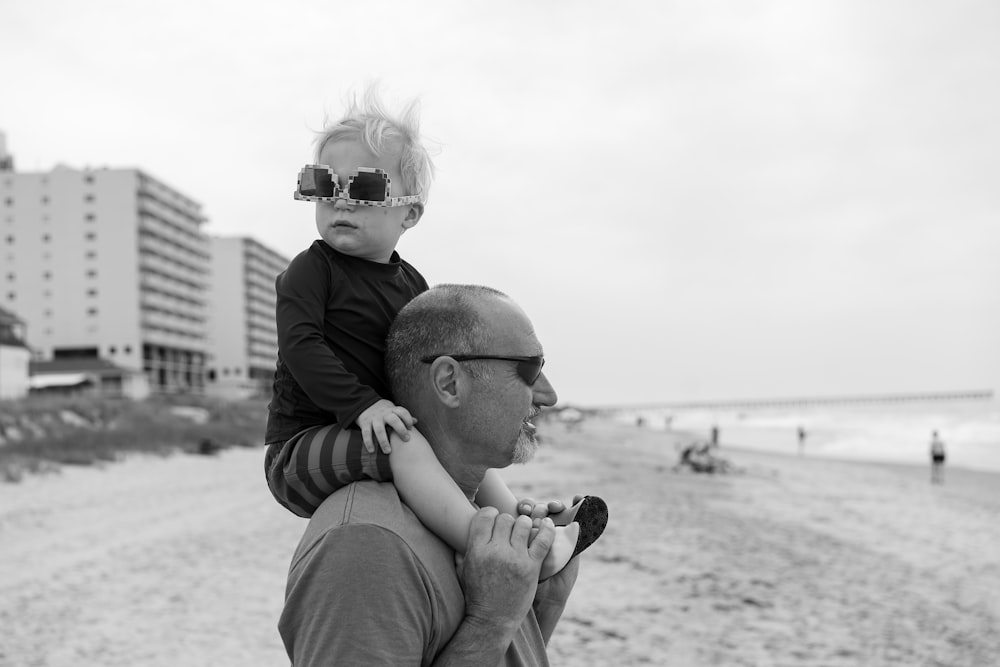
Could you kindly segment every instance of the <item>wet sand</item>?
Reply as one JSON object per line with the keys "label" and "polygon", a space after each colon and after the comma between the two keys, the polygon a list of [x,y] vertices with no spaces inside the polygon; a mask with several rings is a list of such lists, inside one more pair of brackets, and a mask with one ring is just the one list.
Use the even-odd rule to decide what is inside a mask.
{"label": "wet sand", "polygon": [[[584,554],[580,580],[549,649],[553,665],[916,665],[980,666],[994,664],[1000,645],[1000,476],[948,470],[945,487],[930,486],[926,469],[823,461],[736,450],[723,451],[744,473],[710,476],[674,472],[676,435],[595,421],[572,433],[559,424],[542,426],[544,443],[535,462],[504,473],[518,495],[565,498],[580,492],[602,495],[610,506],[611,523],[605,536]],[[231,449],[216,456],[139,457],[99,468],[72,468],[0,488],[0,665],[287,665],[276,629],[288,562],[305,523],[274,504],[262,480],[261,449]]]}

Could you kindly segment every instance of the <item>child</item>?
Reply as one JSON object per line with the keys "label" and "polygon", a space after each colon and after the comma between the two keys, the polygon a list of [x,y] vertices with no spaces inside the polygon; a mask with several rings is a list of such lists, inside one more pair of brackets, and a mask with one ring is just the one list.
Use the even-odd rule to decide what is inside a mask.
{"label": "child", "polygon": [[[301,170],[295,199],[316,202],[316,226],[321,238],[297,256],[276,280],[279,353],[266,429],[268,448],[265,464],[269,485],[277,500],[295,514],[307,517],[335,489],[360,479],[393,480],[401,497],[424,524],[461,554],[465,551],[470,522],[475,511],[455,482],[441,467],[425,439],[409,435],[416,422],[406,408],[393,404],[383,366],[386,334],[395,315],[409,300],[429,287],[422,276],[394,250],[401,235],[421,220],[432,174],[432,161],[420,142],[414,103],[397,119],[383,110],[373,90],[368,90],[360,104],[353,100],[344,118],[325,129],[318,142],[316,163]],[[606,520],[606,506],[599,498],[586,498],[576,507],[552,517],[563,524],[543,566],[543,577],[552,575],[599,536]],[[492,469],[479,489],[476,501],[516,516],[519,503]],[[389,430],[394,431],[402,442],[389,447]],[[530,514],[534,508],[529,502],[519,513]],[[580,520],[586,526],[580,538]]]}

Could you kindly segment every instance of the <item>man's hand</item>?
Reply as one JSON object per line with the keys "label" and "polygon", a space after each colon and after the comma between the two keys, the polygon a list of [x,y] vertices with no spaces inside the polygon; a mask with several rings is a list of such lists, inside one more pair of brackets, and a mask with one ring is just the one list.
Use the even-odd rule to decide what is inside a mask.
{"label": "man's hand", "polygon": [[470,529],[469,543],[461,576],[466,599],[466,619],[493,626],[498,631],[505,630],[512,633],[523,621],[534,600],[541,565],[555,538],[555,527],[549,518],[540,520],[537,535],[529,542],[529,536],[532,530],[532,520],[525,516],[514,517],[500,513],[494,508],[488,507],[479,511],[473,519]]}
{"label": "man's hand", "polygon": [[403,441],[409,441],[409,431],[417,421],[405,407],[397,406],[387,399],[381,399],[362,412],[356,420],[362,434],[364,445],[369,453],[374,452],[374,444],[376,440],[384,453],[390,453],[391,449],[387,427],[395,431]]}

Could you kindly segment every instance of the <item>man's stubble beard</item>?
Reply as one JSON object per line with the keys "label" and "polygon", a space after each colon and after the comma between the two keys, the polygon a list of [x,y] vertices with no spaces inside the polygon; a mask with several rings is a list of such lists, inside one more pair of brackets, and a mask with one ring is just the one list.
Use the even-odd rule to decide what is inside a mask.
{"label": "man's stubble beard", "polygon": [[526,463],[532,459],[538,447],[537,439],[534,434],[530,434],[522,430],[515,444],[512,456],[512,464]]}

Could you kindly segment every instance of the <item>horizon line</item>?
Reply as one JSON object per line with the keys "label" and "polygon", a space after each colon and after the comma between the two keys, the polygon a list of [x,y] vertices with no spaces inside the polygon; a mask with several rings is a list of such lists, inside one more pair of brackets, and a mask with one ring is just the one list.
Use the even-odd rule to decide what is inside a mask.
{"label": "horizon line", "polygon": [[962,400],[993,400],[995,391],[990,389],[958,391],[852,395],[746,399],[703,400],[693,401],[669,401],[612,405],[598,405],[568,404],[563,407],[575,407],[598,411],[612,411],[669,408],[673,409],[708,408],[772,407],[867,403],[897,403],[927,401]]}

